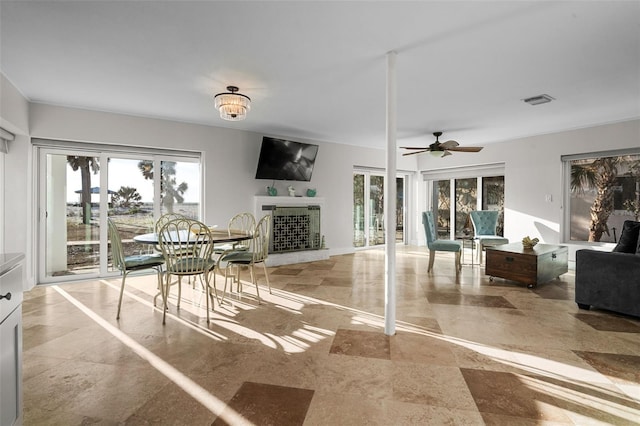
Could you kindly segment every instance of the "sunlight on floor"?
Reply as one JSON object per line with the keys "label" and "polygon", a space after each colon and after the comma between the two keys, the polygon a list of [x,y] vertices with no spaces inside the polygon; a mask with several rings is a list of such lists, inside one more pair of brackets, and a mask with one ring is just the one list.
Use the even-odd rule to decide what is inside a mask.
{"label": "sunlight on floor", "polygon": [[[507,350],[433,332],[421,326],[397,320],[397,331],[420,335],[450,343],[485,356],[497,362],[550,379],[546,381],[521,374],[517,376],[525,386],[537,392],[564,400],[576,407],[590,406],[624,421],[630,422],[637,420],[635,411],[625,406],[635,401],[611,390],[612,383],[595,371],[513,350]],[[216,303],[215,310],[211,312],[211,326],[219,328],[216,332],[204,326],[169,312],[167,317],[215,340],[224,341],[230,339],[220,329],[257,341],[269,348],[289,354],[301,353],[310,349],[312,345],[335,335],[334,331],[307,324],[283,335],[257,331],[233,320],[242,312],[261,308],[253,292],[244,291],[245,300],[226,298],[222,306]],[[265,291],[261,292],[263,303],[289,314],[304,317],[303,309],[315,304],[351,313],[351,324],[365,326],[384,331],[384,317],[342,305],[273,288],[273,295]],[[133,341],[117,329],[76,301],[62,290],[56,287],[66,298],[159,369],[168,371],[167,375],[215,413],[221,412],[224,405],[204,390]],[[191,302],[184,300],[181,309],[202,319],[206,316],[201,299],[206,296],[201,290],[195,288]],[[135,283],[135,289],[152,295],[155,290],[146,283]],[[152,308],[152,303],[125,290],[126,296]],[[119,287],[105,280],[100,281],[118,292]],[[419,253],[408,252],[404,255],[413,256]],[[575,416],[585,416],[576,409]],[[593,385],[601,381],[603,386]]]}
{"label": "sunlight on floor", "polygon": [[220,417],[230,424],[239,425],[251,425],[251,423],[234,411],[229,408],[226,403],[218,399],[192,380],[134,340],[81,303],[67,292],[56,285],[52,287],[67,300],[100,326],[119,340],[152,366],[158,371],[190,395],[208,409],[214,414]]}
{"label": "sunlight on floor", "polygon": [[[634,402],[629,398],[624,398],[605,389],[599,388],[595,390],[590,386],[583,383],[573,383],[566,386],[562,386],[540,379],[522,375],[518,375],[518,379],[527,387],[543,395],[550,395],[569,402],[576,407],[590,407],[607,413],[626,423],[631,424],[638,421],[637,411],[628,406]],[[583,392],[572,389],[578,386],[588,388],[590,392]],[[606,394],[609,399],[600,398],[594,395],[595,392]],[[584,415],[584,413],[574,410],[575,414]]]}

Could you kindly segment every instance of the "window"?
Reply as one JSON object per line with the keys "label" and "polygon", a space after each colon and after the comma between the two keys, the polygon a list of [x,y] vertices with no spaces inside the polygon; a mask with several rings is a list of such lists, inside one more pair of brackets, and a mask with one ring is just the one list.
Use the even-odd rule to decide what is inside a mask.
{"label": "window", "polygon": [[473,210],[496,210],[501,212],[498,220],[497,233],[503,236],[504,224],[504,166],[500,164],[490,164],[480,166],[456,168],[423,172],[423,178],[426,182],[431,201],[429,206],[434,206],[434,214],[436,218],[438,238],[449,239],[473,234],[473,228],[469,218],[469,213]]}
{"label": "window", "polygon": [[568,226],[568,239],[572,241],[617,243],[624,221],[629,219],[637,221],[640,215],[640,152],[632,150],[571,156],[562,157],[567,185],[566,190],[568,194],[568,216],[565,220]]}
{"label": "window", "polygon": [[[456,236],[467,233],[467,228],[471,233],[472,229],[469,220],[469,213],[474,210],[478,210],[478,178],[465,178],[461,179],[455,179],[453,182],[455,189],[455,227],[452,232]],[[448,234],[445,238],[449,238]]]}
{"label": "window", "polygon": [[111,146],[35,140],[34,144],[38,149],[40,230],[38,273],[38,281],[42,283],[79,278],[101,277],[116,272],[111,262],[106,227],[106,216],[115,221],[122,238],[125,255],[138,254],[152,250],[150,246],[132,241],[133,236],[153,231],[155,222],[161,214],[174,212],[198,219],[201,215],[201,184],[200,159],[198,154]]}

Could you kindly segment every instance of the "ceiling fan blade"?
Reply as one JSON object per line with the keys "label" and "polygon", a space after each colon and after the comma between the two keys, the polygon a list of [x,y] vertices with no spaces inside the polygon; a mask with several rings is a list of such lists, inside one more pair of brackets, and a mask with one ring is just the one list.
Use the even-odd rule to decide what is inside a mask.
{"label": "ceiling fan blade", "polygon": [[482,147],[453,147],[451,148],[447,148],[450,149],[451,151],[466,152],[478,152],[482,150],[484,148]]}
{"label": "ceiling fan blade", "polygon": [[440,148],[441,147],[444,149],[448,149],[459,146],[459,144],[458,142],[453,140],[449,140],[440,144]]}
{"label": "ceiling fan blade", "polygon": [[427,148],[423,146],[424,147],[400,147],[400,149],[404,149],[417,150],[422,150],[427,149]]}
{"label": "ceiling fan blade", "polygon": [[444,150],[444,152],[442,156],[443,157],[448,156],[453,154],[448,150]]}
{"label": "ceiling fan blade", "polygon": [[402,154],[404,156],[418,154],[425,152],[429,152],[431,150],[422,148],[422,150],[420,151],[409,152]]}

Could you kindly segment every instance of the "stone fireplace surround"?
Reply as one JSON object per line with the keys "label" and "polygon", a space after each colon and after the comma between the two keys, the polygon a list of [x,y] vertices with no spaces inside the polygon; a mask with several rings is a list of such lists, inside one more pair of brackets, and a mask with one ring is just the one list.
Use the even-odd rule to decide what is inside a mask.
{"label": "stone fireplace surround", "polygon": [[[272,215],[272,205],[279,208],[286,207],[300,207],[317,206],[320,210],[320,238],[324,235],[325,225],[325,221],[323,212],[327,206],[323,197],[300,197],[278,196],[254,196],[254,214],[257,220],[268,214]],[[270,253],[267,262],[267,266],[275,266],[329,259],[329,250],[323,249],[312,249],[278,253]]]}

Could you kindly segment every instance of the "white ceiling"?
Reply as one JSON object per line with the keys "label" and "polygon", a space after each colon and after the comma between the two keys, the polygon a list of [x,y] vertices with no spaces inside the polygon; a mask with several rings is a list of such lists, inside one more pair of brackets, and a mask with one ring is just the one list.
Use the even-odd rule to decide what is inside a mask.
{"label": "white ceiling", "polygon": [[[521,1],[326,2],[102,1],[0,1],[0,70],[31,101],[249,130],[269,135],[380,147],[385,146],[385,114],[386,52],[397,51],[398,145],[424,145],[433,141],[433,131],[444,131],[443,140],[455,139],[468,146],[631,119],[640,118],[640,1],[525,2]],[[232,83],[253,100],[252,109],[245,122],[221,121],[213,105],[213,95]],[[542,94],[557,98],[550,104],[527,106],[521,99]]]}

